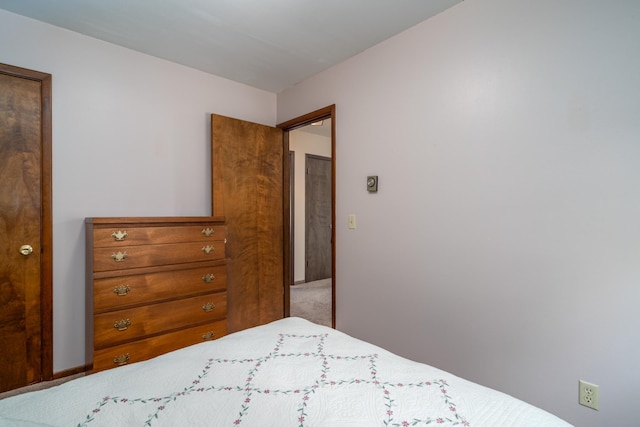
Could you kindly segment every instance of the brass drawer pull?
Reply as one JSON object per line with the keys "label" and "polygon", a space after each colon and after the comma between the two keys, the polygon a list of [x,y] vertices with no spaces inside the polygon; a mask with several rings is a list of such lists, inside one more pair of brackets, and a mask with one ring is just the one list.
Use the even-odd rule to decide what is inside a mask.
{"label": "brass drawer pull", "polygon": [[215,308],[215,304],[210,302],[202,306],[203,311],[207,312],[211,312]]}
{"label": "brass drawer pull", "polygon": [[205,341],[209,341],[215,338],[215,335],[213,331],[209,331],[202,335],[202,339]]}
{"label": "brass drawer pull", "polygon": [[113,259],[117,262],[123,262],[128,256],[125,250],[125,252],[118,251],[117,253],[113,253],[111,257]]}
{"label": "brass drawer pull", "polygon": [[210,273],[202,277],[202,279],[205,283],[209,283],[215,280],[215,276],[212,274]]}
{"label": "brass drawer pull", "polygon": [[216,231],[212,228],[205,228],[207,229],[203,229],[202,232],[203,235],[208,237],[212,236],[215,232]]}
{"label": "brass drawer pull", "polygon": [[115,365],[119,366],[126,365],[130,359],[130,355],[128,353],[126,354],[125,354],[115,357],[113,361]]}
{"label": "brass drawer pull", "polygon": [[121,285],[117,287],[116,287],[113,292],[119,296],[124,296],[131,290],[130,286],[126,285]]}
{"label": "brass drawer pull", "polygon": [[114,239],[116,241],[124,241],[128,235],[129,234],[125,231],[119,231],[114,231],[111,235]]}
{"label": "brass drawer pull", "polygon": [[202,248],[202,251],[207,254],[209,254],[216,249],[212,246],[208,245]]}
{"label": "brass drawer pull", "polygon": [[120,320],[115,322],[114,324],[114,328],[115,328],[119,331],[123,331],[127,330],[131,323],[130,319],[122,319]]}

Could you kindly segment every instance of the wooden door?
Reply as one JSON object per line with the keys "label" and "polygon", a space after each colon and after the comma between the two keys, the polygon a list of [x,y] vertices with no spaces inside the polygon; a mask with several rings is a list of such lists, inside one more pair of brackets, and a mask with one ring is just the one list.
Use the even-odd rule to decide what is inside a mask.
{"label": "wooden door", "polygon": [[332,270],[332,246],[331,242],[332,234],[331,171],[331,159],[307,154],[306,159],[305,188],[305,228],[306,232],[305,241],[305,282],[330,278]]}
{"label": "wooden door", "polygon": [[50,75],[0,64],[0,340],[2,344],[0,354],[0,392],[17,388],[52,377],[51,314],[51,267],[50,150],[51,144]]}
{"label": "wooden door", "polygon": [[284,211],[285,207],[284,182],[284,147],[282,130],[213,114],[212,119],[212,212],[214,216],[225,216],[227,224],[228,290],[228,331],[233,332],[284,318]]}

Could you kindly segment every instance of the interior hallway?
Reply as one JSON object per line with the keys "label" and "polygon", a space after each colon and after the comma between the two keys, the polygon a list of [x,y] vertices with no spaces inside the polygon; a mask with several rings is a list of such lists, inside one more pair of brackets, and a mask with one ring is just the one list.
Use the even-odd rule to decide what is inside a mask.
{"label": "interior hallway", "polygon": [[331,302],[331,278],[311,282],[294,285],[290,287],[290,316],[304,318],[318,324],[331,327],[331,311],[332,307]]}

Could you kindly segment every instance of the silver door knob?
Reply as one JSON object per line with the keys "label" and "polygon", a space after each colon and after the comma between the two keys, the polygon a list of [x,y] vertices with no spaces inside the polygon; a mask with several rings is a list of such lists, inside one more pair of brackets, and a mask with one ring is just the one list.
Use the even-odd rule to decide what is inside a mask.
{"label": "silver door knob", "polygon": [[33,250],[32,246],[28,245],[22,245],[19,250],[19,251],[22,255],[26,256],[30,255],[33,251]]}

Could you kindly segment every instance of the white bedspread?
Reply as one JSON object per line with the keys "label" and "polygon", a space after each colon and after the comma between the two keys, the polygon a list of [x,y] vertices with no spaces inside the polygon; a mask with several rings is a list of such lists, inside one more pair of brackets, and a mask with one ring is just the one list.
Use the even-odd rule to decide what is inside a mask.
{"label": "white bedspread", "polygon": [[464,380],[446,372],[396,356],[380,348],[331,329],[296,318],[288,318],[164,355],[151,360],[98,373],[74,380],[56,387],[0,400],[0,425],[4,427],[47,426],[225,426],[296,427],[327,426],[421,426],[520,427],[565,427],[569,425],[551,414],[504,394]]}

